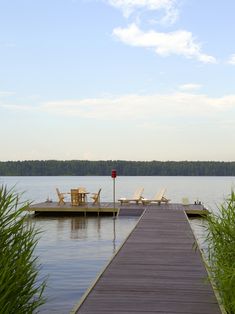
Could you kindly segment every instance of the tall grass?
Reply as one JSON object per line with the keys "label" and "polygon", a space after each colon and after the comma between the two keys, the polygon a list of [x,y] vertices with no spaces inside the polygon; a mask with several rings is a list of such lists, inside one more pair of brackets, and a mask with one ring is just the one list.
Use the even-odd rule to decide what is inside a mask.
{"label": "tall grass", "polygon": [[0,186],[0,313],[11,314],[15,313],[26,314],[35,313],[39,306],[44,303],[43,292],[45,285],[45,281],[38,282],[39,267],[37,259],[34,255],[34,250],[38,240],[38,231],[31,225],[26,223],[26,218],[24,211],[27,205],[25,204],[20,204],[18,195],[11,190],[9,192],[5,186]]}
{"label": "tall grass", "polygon": [[208,234],[207,238],[208,244],[210,270],[225,309],[230,314],[235,314],[235,194],[233,190],[230,196],[225,200],[224,204],[220,205],[218,214],[210,213],[207,218],[208,224]]}

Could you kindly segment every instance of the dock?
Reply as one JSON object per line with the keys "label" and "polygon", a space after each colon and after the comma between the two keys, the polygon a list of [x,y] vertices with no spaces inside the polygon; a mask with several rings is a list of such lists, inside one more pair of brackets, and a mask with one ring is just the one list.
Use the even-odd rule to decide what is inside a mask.
{"label": "dock", "polygon": [[[185,213],[187,209],[191,212],[200,210],[197,205],[192,205],[188,208],[179,204],[146,205],[136,226],[119,250],[80,301],[70,313],[83,314],[151,314],[155,313],[168,314],[220,314],[221,310],[211,284],[208,280],[208,274],[203,261],[200,250],[194,249],[195,238]],[[120,209],[120,215],[141,210],[140,207],[127,205]]]}
{"label": "dock", "polygon": [[119,207],[117,206],[116,205],[114,209],[113,203],[109,202],[103,202],[98,205],[92,205],[92,203],[87,203],[82,205],[76,206],[72,206],[70,202],[68,202],[63,205],[59,205],[58,202],[43,202],[38,204],[30,205],[27,209],[28,212],[34,213],[38,215],[52,215],[61,214],[65,215],[76,214],[80,214],[84,215],[89,214],[102,214],[106,215],[109,214],[113,214],[117,215],[118,211],[119,211]]}
{"label": "dock", "polygon": [[115,203],[115,207],[112,202],[102,202],[98,205],[94,205],[91,203],[87,203],[82,205],[76,206],[72,206],[70,202],[68,202],[63,205],[59,205],[58,202],[43,202],[28,206],[27,211],[38,215],[63,214],[63,215],[70,214],[81,214],[85,215],[90,213],[91,214],[103,214],[105,215],[110,214],[121,215],[128,216],[126,215],[135,216],[139,216],[143,213],[146,208],[159,208],[168,210],[169,209],[180,211],[184,211],[188,214],[186,215],[203,216],[207,214],[207,210],[202,205],[198,205],[190,204],[192,205],[172,204],[163,204],[159,205],[155,204],[146,205],[140,204],[132,204],[134,203],[126,204],[121,206],[119,203]]}

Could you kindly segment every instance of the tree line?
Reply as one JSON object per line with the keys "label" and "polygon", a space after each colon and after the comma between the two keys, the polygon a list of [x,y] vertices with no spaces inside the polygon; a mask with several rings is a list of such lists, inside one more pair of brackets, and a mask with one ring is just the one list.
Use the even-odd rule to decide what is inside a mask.
{"label": "tree line", "polygon": [[196,161],[132,161],[116,160],[99,161],[77,160],[64,161],[52,160],[34,160],[30,161],[12,161],[0,162],[0,176],[90,176],[109,176],[112,169],[116,169],[119,176],[235,176],[235,162]]}

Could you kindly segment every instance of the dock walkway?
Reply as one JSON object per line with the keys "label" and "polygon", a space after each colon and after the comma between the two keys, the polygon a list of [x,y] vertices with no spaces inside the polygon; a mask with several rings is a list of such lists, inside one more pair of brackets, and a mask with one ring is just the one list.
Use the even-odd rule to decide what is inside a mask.
{"label": "dock walkway", "polygon": [[216,297],[210,283],[206,280],[207,274],[199,251],[193,248],[195,240],[183,207],[174,210],[171,206],[164,205],[155,207],[148,206],[143,216],[127,240],[80,304],[75,309],[76,314],[149,314],[153,313],[170,314],[183,313],[194,314],[214,314],[221,313]]}

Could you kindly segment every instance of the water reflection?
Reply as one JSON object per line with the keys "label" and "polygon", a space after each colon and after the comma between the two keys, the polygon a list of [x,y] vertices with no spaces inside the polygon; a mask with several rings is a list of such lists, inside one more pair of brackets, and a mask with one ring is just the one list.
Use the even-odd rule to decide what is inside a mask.
{"label": "water reflection", "polygon": [[195,237],[199,246],[203,252],[205,256],[206,258],[208,254],[208,246],[206,238],[207,238],[208,230],[208,225],[206,219],[202,218],[190,218],[190,224],[193,231]]}
{"label": "water reflection", "polygon": [[87,222],[87,218],[85,217],[81,217],[77,218],[71,218],[71,239],[73,239],[86,238]]}
{"label": "water reflection", "polygon": [[36,249],[36,255],[39,256],[39,261],[42,266],[41,273],[41,277],[49,275],[48,285],[45,291],[45,295],[48,300],[40,309],[39,313],[47,314],[52,313],[63,314],[68,313],[90,285],[95,278],[118,248],[123,241],[136,224],[138,218],[128,217],[122,217],[115,219],[111,217],[95,216],[47,217],[34,217],[30,216],[27,222],[35,224],[35,226],[43,231]]}
{"label": "water reflection", "polygon": [[[82,217],[74,217],[76,218],[71,218],[71,239],[83,239],[87,237],[86,233],[88,228],[88,219],[90,218]],[[102,219],[99,216],[94,219],[94,230],[96,230],[96,235],[98,240],[100,240],[102,236],[101,233],[101,223]],[[112,239],[113,244],[113,254],[117,253],[116,252],[116,219],[113,219],[113,236],[112,234],[113,240]],[[58,225],[58,230],[60,233],[62,229],[61,228],[59,223]]]}

